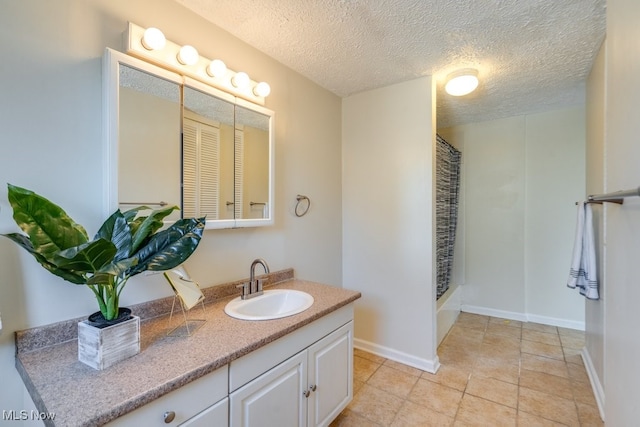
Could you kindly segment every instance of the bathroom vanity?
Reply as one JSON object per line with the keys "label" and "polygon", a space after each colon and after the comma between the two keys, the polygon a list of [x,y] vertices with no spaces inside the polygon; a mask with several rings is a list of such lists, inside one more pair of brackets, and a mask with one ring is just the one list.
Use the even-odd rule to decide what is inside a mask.
{"label": "bathroom vanity", "polygon": [[353,302],[361,296],[358,292],[291,278],[269,289],[293,289],[306,292],[314,296],[314,304],[304,312],[288,317],[266,321],[250,321],[234,319],[224,313],[224,307],[231,298],[220,298],[206,305],[206,322],[193,336],[169,337],[165,335],[180,319],[163,316],[141,322],[141,353],[103,371],[93,370],[77,360],[77,342],[73,340],[45,345],[34,342],[42,333],[43,326],[36,334],[19,333],[17,339],[26,341],[17,345],[16,365],[39,412],[56,413],[55,420],[46,425],[83,426],[95,425],[128,426],[148,425],[201,426],[326,426],[343,410],[352,398],[353,352]]}

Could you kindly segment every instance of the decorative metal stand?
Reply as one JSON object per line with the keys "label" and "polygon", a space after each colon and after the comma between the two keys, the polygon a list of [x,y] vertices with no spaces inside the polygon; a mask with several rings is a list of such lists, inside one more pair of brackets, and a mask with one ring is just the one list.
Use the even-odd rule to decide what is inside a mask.
{"label": "decorative metal stand", "polygon": [[[171,323],[176,307],[176,301],[178,301],[184,321],[166,333],[169,336],[190,336],[206,322],[206,314],[204,304],[204,296],[201,291],[198,283],[190,280],[186,272],[183,267],[163,273],[169,282],[174,292],[174,296],[169,321]],[[191,317],[192,311],[197,305],[201,306],[203,318],[195,318]]]}

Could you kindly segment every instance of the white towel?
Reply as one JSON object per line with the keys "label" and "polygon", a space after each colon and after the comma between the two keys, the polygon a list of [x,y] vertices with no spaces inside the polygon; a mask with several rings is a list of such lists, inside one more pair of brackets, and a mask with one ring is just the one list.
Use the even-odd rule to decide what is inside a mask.
{"label": "white towel", "polygon": [[581,294],[587,298],[595,300],[599,299],[597,275],[597,267],[591,204],[584,202],[579,202],[575,237],[571,267],[567,286],[571,288],[579,288]]}

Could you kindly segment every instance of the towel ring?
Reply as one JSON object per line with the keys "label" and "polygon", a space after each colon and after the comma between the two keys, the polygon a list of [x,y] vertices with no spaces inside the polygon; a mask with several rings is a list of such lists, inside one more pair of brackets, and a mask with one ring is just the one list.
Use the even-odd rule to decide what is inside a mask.
{"label": "towel ring", "polygon": [[[295,211],[295,215],[298,217],[302,217],[303,216],[307,213],[309,209],[311,204],[310,200],[307,196],[301,195],[297,195],[296,200],[297,200],[294,211]],[[300,207],[301,203],[306,200],[306,207],[305,209],[303,204],[303,209],[300,209]]]}

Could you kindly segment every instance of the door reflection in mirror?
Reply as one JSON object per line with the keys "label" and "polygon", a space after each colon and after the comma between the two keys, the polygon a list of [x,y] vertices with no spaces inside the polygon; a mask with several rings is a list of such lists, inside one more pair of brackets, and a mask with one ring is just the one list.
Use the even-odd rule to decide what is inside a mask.
{"label": "door reflection in mirror", "polygon": [[225,202],[233,199],[234,143],[233,138],[234,104],[190,87],[184,86],[184,95],[182,156],[183,162],[182,178],[183,194],[183,216],[206,216],[207,220],[234,219],[233,204],[229,205]]}

